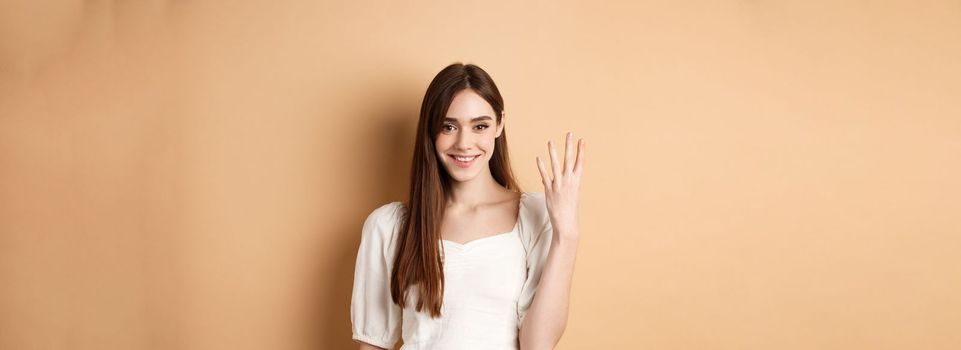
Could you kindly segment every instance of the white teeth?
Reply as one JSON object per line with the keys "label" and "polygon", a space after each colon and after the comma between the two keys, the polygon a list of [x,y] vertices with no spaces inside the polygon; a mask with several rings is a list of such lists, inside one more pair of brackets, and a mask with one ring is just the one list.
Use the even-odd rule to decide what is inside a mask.
{"label": "white teeth", "polygon": [[467,162],[472,160],[478,156],[467,157],[463,157],[455,156],[453,157],[459,161],[466,162]]}

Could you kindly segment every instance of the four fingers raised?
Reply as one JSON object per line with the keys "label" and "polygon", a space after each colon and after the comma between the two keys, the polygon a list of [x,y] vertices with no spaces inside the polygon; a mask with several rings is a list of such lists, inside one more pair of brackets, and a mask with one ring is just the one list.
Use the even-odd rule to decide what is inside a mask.
{"label": "four fingers raised", "polygon": [[562,165],[552,142],[548,140],[548,151],[551,161],[551,165],[553,176],[549,174],[540,157],[536,158],[537,165],[543,181],[545,188],[550,188],[555,181],[562,180],[565,175],[579,175],[583,171],[583,167],[586,145],[584,139],[579,139],[575,146],[573,139],[573,133],[569,132],[566,134],[564,163]]}

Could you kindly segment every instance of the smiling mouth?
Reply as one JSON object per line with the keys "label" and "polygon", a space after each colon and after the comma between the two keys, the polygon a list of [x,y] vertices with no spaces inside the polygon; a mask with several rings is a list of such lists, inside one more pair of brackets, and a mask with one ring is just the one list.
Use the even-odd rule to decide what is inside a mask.
{"label": "smiling mouth", "polygon": [[464,162],[468,162],[473,160],[474,159],[480,155],[466,156],[465,156],[449,155],[456,160]]}
{"label": "smiling mouth", "polygon": [[462,168],[469,168],[473,163],[480,155],[468,156],[459,156],[447,154],[453,159],[455,165]]}

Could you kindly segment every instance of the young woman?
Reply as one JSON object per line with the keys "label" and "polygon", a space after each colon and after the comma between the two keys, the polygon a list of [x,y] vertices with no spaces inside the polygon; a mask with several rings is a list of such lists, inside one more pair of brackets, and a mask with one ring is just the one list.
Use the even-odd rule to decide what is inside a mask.
{"label": "young woman", "polygon": [[585,145],[582,139],[574,146],[572,133],[566,134],[565,157],[560,159],[552,143],[548,142],[553,177],[538,156],[536,163],[544,184],[544,193],[521,192],[513,176],[508,156],[503,98],[489,75],[476,65],[456,63],[444,68],[431,82],[422,103],[411,170],[409,197],[407,203],[393,202],[375,209],[366,220],[356,263],[351,305],[352,333],[362,349],[392,348],[402,337],[404,350],[435,349],[552,349],[559,340],[566,326],[571,280],[579,238],[577,214]]}

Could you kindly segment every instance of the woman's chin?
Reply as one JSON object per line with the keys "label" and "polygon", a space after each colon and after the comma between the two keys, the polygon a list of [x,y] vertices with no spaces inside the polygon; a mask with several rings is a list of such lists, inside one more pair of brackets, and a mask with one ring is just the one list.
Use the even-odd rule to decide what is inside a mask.
{"label": "woman's chin", "polygon": [[476,177],[460,176],[454,176],[450,177],[456,182],[467,182],[474,179]]}
{"label": "woman's chin", "polygon": [[448,173],[453,181],[458,182],[466,182],[472,180],[477,177],[477,172],[467,172],[460,168],[451,170],[452,169],[448,169]]}

